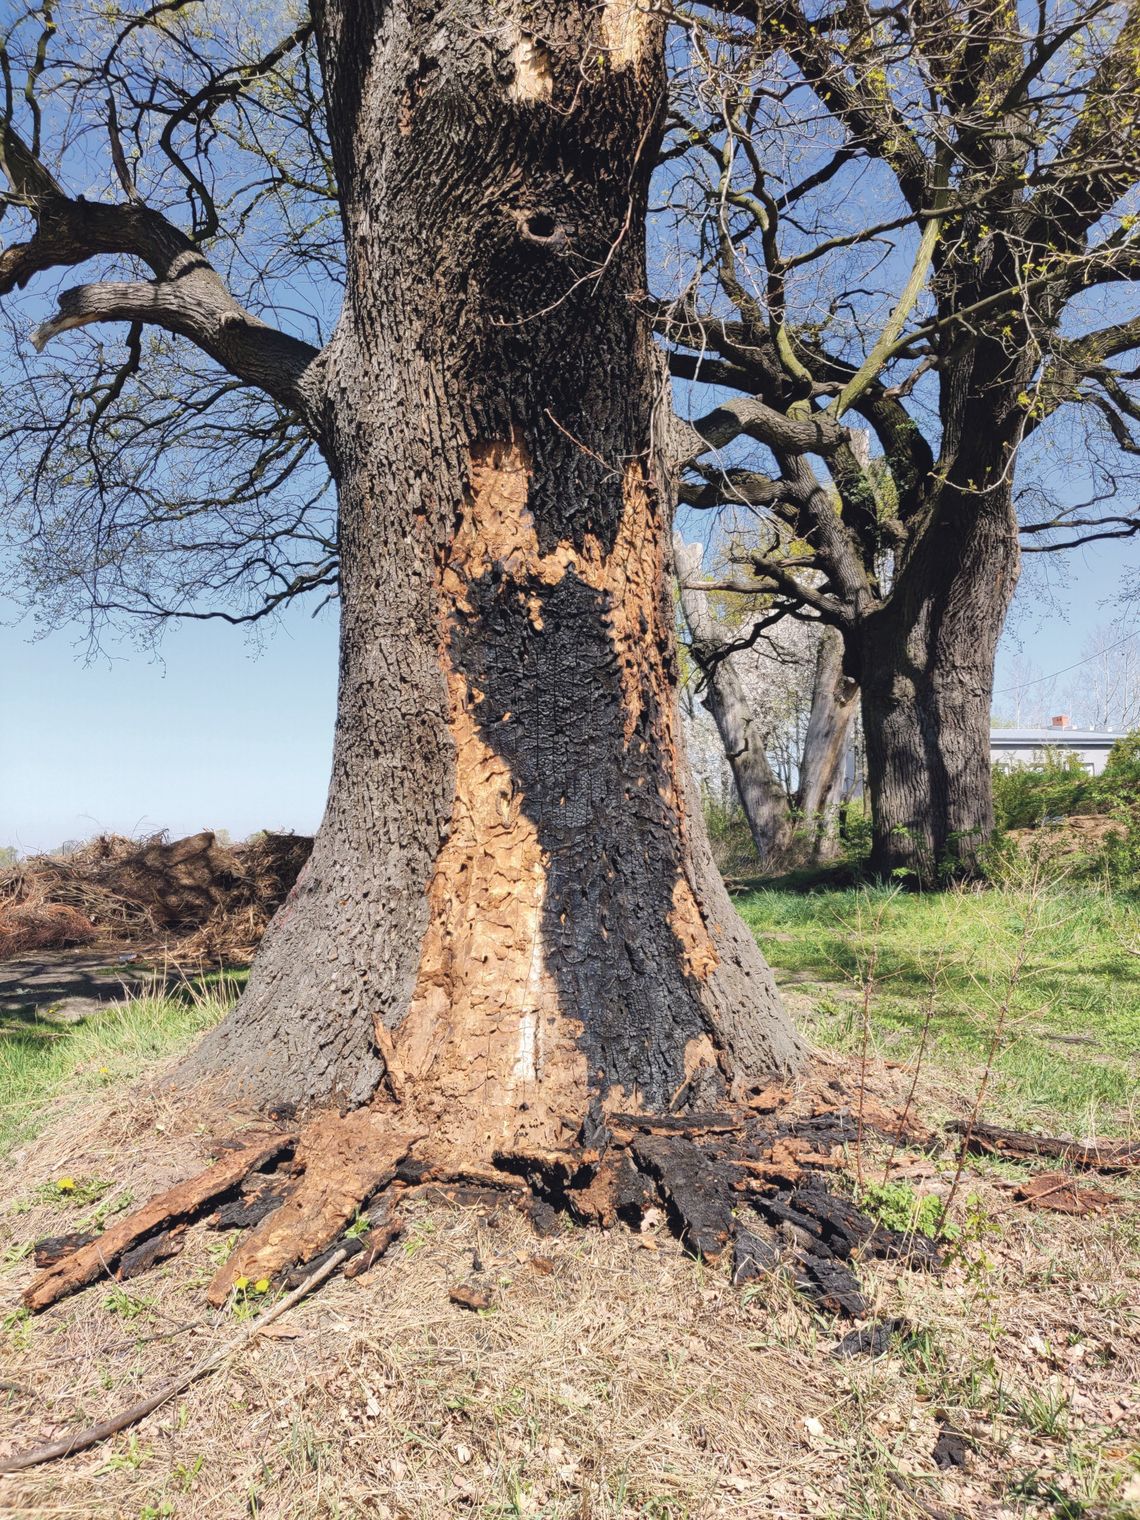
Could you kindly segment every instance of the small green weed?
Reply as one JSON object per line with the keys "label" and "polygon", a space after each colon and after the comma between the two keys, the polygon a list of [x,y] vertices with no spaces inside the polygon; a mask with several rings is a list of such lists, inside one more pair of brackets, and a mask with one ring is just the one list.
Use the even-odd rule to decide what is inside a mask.
{"label": "small green weed", "polygon": [[144,1463],[151,1454],[150,1448],[146,1447],[141,1444],[137,1435],[131,1434],[126,1450],[113,1452],[109,1455],[99,1471],[105,1473],[135,1471]]}
{"label": "small green weed", "polygon": [[[859,1195],[860,1206],[881,1225],[903,1232],[920,1234],[932,1239],[938,1237],[942,1206],[942,1200],[934,1194],[919,1195],[905,1180],[884,1183],[868,1182]],[[952,1238],[958,1234],[957,1226],[949,1223],[942,1233],[944,1238]]]}
{"label": "small green weed", "polygon": [[108,1312],[124,1319],[131,1320],[153,1314],[157,1301],[156,1296],[143,1294],[133,1295],[116,1283],[103,1297],[102,1306]]}

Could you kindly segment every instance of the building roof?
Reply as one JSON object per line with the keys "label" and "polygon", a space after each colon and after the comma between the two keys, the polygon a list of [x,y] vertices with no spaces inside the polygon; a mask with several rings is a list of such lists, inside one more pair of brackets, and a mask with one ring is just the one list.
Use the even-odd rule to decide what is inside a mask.
{"label": "building roof", "polygon": [[1069,749],[1107,749],[1126,735],[1126,731],[1098,731],[1056,727],[1038,728],[991,729],[990,738],[991,747],[1006,748],[1036,748],[1044,746],[1053,746]]}

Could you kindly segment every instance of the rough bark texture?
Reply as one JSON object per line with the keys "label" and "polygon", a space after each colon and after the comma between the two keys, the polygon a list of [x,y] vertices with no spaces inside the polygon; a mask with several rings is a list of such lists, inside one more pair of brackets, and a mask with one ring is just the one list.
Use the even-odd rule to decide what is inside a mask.
{"label": "rough bark texture", "polygon": [[255,1100],[367,1102],[383,1081],[409,1117],[479,1161],[501,1148],[568,1144],[596,1105],[663,1107],[702,1062],[737,1078],[793,1063],[799,1054],[762,957],[730,907],[708,854],[699,813],[688,808],[676,713],[672,617],[667,591],[668,514],[654,484],[653,418],[661,387],[642,311],[644,210],[664,101],[662,23],[628,3],[390,4],[377,10],[329,0],[316,13],[350,264],[344,314],[328,353],[327,448],[340,489],[343,581],[339,714],[331,794],[311,860],[268,933],[241,1007],[199,1049],[196,1070],[225,1077]]}
{"label": "rough bark texture", "polygon": [[805,733],[798,800],[799,811],[812,835],[812,854],[817,861],[833,857],[839,849],[838,821],[844,781],[844,764],[859,701],[859,688],[843,670],[843,640],[838,630],[826,627],[821,630],[808,725]]}
{"label": "rough bark texture", "polygon": [[706,680],[703,702],[716,724],[760,861],[769,863],[781,854],[791,841],[792,823],[786,795],[768,761],[764,737],[754,716],[740,668],[740,654],[730,649],[733,633],[719,622],[709,605],[708,594],[693,582],[701,574],[702,546],[686,544],[675,534],[674,547],[682,610],[692,638],[691,651]]}
{"label": "rough bark texture", "polygon": [[[930,508],[938,524],[920,540],[914,558],[901,569],[889,606],[870,617],[861,631],[859,673],[873,821],[872,866],[885,876],[904,872],[926,885],[952,874],[973,872],[994,825],[989,750],[989,726],[996,647],[1016,584],[1020,565],[1016,522],[1008,480],[1009,461],[997,449],[971,451],[955,463],[964,483],[947,482]],[[1000,479],[995,487],[970,486],[965,480]]]}

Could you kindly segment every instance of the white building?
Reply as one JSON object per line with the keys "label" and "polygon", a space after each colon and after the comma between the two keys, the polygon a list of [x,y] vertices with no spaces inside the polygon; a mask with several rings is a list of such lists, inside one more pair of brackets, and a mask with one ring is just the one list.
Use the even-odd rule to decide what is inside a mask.
{"label": "white building", "polygon": [[990,729],[990,752],[993,763],[1008,766],[1039,763],[1047,752],[1072,753],[1077,755],[1085,769],[1093,776],[1103,773],[1111,747],[1124,735],[1124,731],[1098,731],[1074,729],[1067,715],[1058,715],[1044,728]]}

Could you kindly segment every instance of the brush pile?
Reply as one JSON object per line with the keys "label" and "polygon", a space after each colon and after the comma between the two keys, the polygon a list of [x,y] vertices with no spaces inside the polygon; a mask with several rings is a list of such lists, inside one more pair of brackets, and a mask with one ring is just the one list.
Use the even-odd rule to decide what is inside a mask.
{"label": "brush pile", "polygon": [[103,835],[66,854],[32,857],[0,872],[0,961],[27,952],[101,943],[176,945],[182,958],[235,961],[249,958],[308,857],[313,842],[305,836],[262,833],[241,846],[222,844],[213,832],[205,831],[173,842],[164,833],[139,841],[115,835]]}

